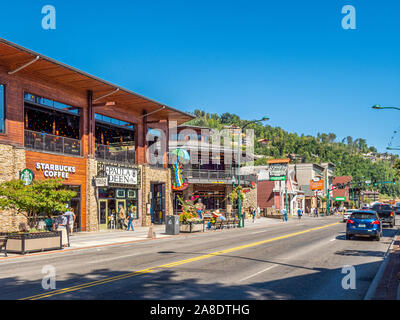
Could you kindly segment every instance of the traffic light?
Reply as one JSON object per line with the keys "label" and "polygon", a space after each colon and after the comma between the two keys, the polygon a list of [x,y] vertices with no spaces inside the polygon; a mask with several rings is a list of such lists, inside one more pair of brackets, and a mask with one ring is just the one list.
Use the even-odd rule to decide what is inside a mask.
{"label": "traffic light", "polygon": [[373,180],[373,185],[376,186],[377,184],[377,180],[375,180],[377,179]]}
{"label": "traffic light", "polygon": [[394,177],[393,182],[393,184],[396,184],[396,179]]}

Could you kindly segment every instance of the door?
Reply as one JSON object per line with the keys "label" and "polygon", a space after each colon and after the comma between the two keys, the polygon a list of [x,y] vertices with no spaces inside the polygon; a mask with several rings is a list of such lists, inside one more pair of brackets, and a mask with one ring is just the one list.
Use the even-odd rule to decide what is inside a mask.
{"label": "door", "polygon": [[151,184],[152,197],[151,206],[151,219],[154,224],[163,224],[165,219],[165,184],[163,183],[161,184]]}
{"label": "door", "polygon": [[107,229],[108,221],[108,200],[99,200],[99,219],[98,217],[99,225],[99,229],[102,230]]}

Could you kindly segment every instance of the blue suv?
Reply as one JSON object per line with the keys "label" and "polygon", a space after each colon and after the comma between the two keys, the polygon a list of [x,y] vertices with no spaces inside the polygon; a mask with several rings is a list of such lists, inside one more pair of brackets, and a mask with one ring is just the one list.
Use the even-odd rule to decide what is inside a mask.
{"label": "blue suv", "polygon": [[382,224],[376,212],[372,211],[361,210],[352,213],[346,224],[346,239],[349,240],[353,236],[368,236],[375,239],[379,241],[382,235]]}

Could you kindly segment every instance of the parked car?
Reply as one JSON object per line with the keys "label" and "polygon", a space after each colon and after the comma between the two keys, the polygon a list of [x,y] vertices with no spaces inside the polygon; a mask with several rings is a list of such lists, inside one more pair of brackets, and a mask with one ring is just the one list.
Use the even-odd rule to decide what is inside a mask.
{"label": "parked car", "polygon": [[345,213],[344,211],[343,218],[343,222],[346,222],[348,220],[352,213],[357,211],[357,209],[348,209],[348,211],[347,209]]}
{"label": "parked car", "polygon": [[383,224],[389,224],[392,229],[394,225],[395,227],[395,217],[394,210],[393,206],[389,205],[390,204],[378,203],[380,204],[376,204],[371,207],[371,210],[376,211],[380,219]]}
{"label": "parked car", "polygon": [[346,224],[346,240],[350,239],[354,236],[366,236],[370,237],[379,241],[382,235],[382,223],[376,211],[359,210],[352,213]]}
{"label": "parked car", "polygon": [[396,206],[394,207],[395,213],[396,214],[400,214],[400,206]]}

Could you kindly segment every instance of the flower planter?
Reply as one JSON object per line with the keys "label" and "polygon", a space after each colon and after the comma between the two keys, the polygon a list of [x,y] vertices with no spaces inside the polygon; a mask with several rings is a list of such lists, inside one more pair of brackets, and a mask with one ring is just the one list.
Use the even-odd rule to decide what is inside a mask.
{"label": "flower planter", "polygon": [[188,233],[197,232],[203,232],[204,230],[204,224],[202,223],[184,222],[183,221],[180,225],[180,232],[190,232]]}
{"label": "flower planter", "polygon": [[13,233],[4,233],[0,234],[0,235],[7,236],[8,239],[7,244],[7,252],[10,253],[24,254],[28,253],[62,249],[62,244],[61,231],[52,231],[50,232],[28,233],[17,234]]}

